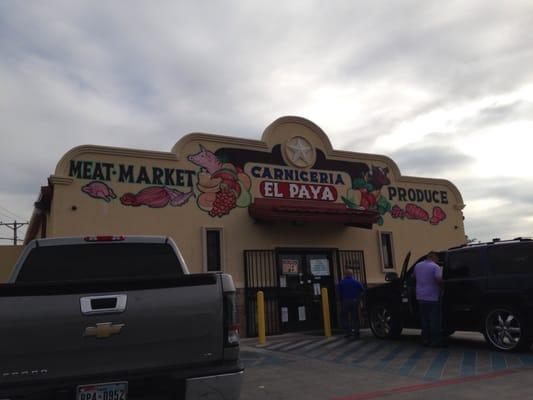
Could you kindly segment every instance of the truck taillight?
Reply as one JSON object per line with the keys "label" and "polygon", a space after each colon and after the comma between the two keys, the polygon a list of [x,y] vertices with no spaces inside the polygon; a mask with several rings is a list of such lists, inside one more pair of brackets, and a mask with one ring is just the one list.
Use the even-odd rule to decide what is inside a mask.
{"label": "truck taillight", "polygon": [[88,236],[84,237],[84,240],[90,242],[96,242],[115,241],[121,241],[125,240],[125,236],[124,235],[116,236],[107,235],[103,236]]}
{"label": "truck taillight", "polygon": [[239,345],[240,339],[239,327],[238,314],[236,302],[236,297],[235,292],[225,292],[224,295],[224,310],[225,336],[226,346],[235,346]]}

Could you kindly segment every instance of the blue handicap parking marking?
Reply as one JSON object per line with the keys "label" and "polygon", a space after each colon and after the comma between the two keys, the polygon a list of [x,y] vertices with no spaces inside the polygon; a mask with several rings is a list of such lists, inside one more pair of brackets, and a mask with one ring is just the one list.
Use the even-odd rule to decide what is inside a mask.
{"label": "blue handicap parking marking", "polygon": [[498,353],[492,353],[491,355],[491,359],[492,369],[495,370],[502,370],[507,368],[507,363],[504,356],[502,354]]}
{"label": "blue handicap parking marking", "polygon": [[425,348],[419,348],[409,356],[402,366],[398,371],[400,375],[406,376],[410,375],[411,371],[412,371],[416,364],[422,357],[426,350]]}
{"label": "blue handicap parking marking", "polygon": [[[339,363],[356,368],[366,369],[403,376],[415,376],[431,381],[454,377],[466,377],[493,371],[500,371],[511,368],[533,367],[533,353],[531,352],[516,355],[510,358],[507,354],[484,349],[469,348],[460,346],[453,349],[446,348],[437,350],[415,345],[411,342],[407,341],[400,342],[377,340],[373,338],[364,338],[358,341],[350,341],[342,337],[337,336],[330,338],[303,338],[299,340],[290,339],[273,343],[261,349],[305,357],[310,359],[323,360],[330,362]],[[242,363],[247,367],[253,367],[265,365],[283,365],[289,363],[291,359],[284,359],[282,355],[276,356],[272,353],[259,359],[244,358]]]}
{"label": "blue handicap parking marking", "polygon": [[291,341],[287,341],[275,342],[269,345],[266,345],[264,348],[268,350],[283,351],[280,349],[287,347],[292,346],[290,345],[295,344],[299,342],[297,340],[293,340]]}
{"label": "blue handicap parking marking", "polygon": [[463,359],[461,364],[460,373],[461,376],[465,376],[474,375],[476,370],[476,359],[477,353],[473,351],[465,351],[463,355]]}
{"label": "blue handicap parking marking", "polygon": [[343,340],[339,340],[339,341],[334,344],[336,345],[329,346],[319,353],[313,356],[314,357],[318,358],[322,358],[327,355],[331,354],[331,352],[342,347],[346,347],[349,343]]}
{"label": "blue handicap parking marking", "polygon": [[347,357],[356,352],[367,345],[364,341],[360,341],[352,343],[345,348],[343,352],[336,356],[332,361],[339,363],[342,363]]}
{"label": "blue handicap parking marking", "polygon": [[352,361],[352,364],[357,364],[362,362],[366,360],[368,356],[378,351],[383,347],[383,343],[378,343],[371,346],[370,346],[357,358]]}
{"label": "blue handicap parking marking", "polygon": [[450,352],[446,349],[441,349],[435,358],[424,376],[424,378],[428,379],[432,379],[436,380],[441,378],[442,372],[450,354]]}
{"label": "blue handicap parking marking", "polygon": [[400,344],[393,348],[387,355],[383,357],[380,361],[373,369],[382,371],[386,370],[388,364],[392,361],[399,355],[407,348],[404,344]]}
{"label": "blue handicap parking marking", "polygon": [[520,355],[520,359],[523,364],[527,366],[533,366],[533,354],[529,353],[525,354]]}
{"label": "blue handicap parking marking", "polygon": [[281,351],[294,351],[311,344],[313,344],[317,342],[320,342],[320,340],[312,339],[311,340],[307,340],[299,342],[300,343],[295,344],[285,347],[282,348]]}

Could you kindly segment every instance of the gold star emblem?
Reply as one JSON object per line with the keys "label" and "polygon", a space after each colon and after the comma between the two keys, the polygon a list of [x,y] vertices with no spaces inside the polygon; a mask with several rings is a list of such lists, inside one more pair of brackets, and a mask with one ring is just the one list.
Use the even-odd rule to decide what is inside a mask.
{"label": "gold star emblem", "polygon": [[307,140],[301,137],[294,137],[286,144],[287,150],[287,154],[291,162],[295,165],[301,167],[309,167],[313,160],[313,149]]}

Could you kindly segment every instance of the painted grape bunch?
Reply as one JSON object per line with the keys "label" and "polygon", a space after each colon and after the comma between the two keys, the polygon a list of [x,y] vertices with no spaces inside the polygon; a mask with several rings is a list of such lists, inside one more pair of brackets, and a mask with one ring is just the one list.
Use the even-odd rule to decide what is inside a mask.
{"label": "painted grape bunch", "polygon": [[228,214],[232,209],[236,207],[236,202],[237,198],[235,192],[229,189],[230,188],[225,188],[216,193],[216,196],[213,205],[212,209],[208,212],[211,217],[221,217]]}

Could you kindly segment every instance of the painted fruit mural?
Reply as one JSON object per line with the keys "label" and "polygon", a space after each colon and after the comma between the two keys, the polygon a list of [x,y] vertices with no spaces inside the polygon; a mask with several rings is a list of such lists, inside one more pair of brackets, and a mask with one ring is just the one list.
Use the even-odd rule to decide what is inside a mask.
{"label": "painted fruit mural", "polygon": [[198,153],[188,156],[188,160],[194,164],[200,167],[197,177],[197,182],[195,188],[197,199],[197,204],[200,209],[206,212],[212,217],[221,217],[230,213],[231,210],[237,207],[247,208],[252,202],[252,196],[250,192],[251,184],[251,179],[240,167],[236,167],[230,163],[224,163],[212,152],[201,145]]}
{"label": "painted fruit mural", "polygon": [[378,224],[382,226],[384,222],[383,215],[391,210],[391,204],[381,192],[383,187],[391,183],[388,177],[389,169],[386,167],[380,167],[372,165],[370,169],[359,177],[353,180],[352,184],[352,188],[347,191],[346,196],[341,197],[343,201],[348,208],[367,210],[375,210],[379,212],[380,216]]}

